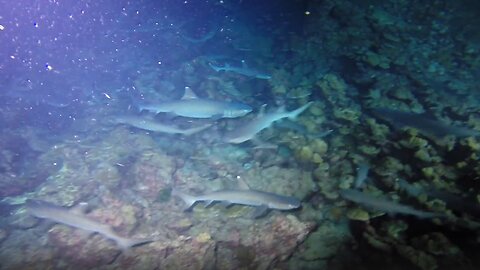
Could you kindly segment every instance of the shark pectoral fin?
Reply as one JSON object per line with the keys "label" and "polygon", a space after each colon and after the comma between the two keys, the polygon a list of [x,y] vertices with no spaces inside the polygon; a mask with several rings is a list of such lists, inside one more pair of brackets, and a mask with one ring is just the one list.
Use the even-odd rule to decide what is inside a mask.
{"label": "shark pectoral fin", "polygon": [[269,209],[267,205],[261,205],[256,207],[252,214],[252,218],[257,219],[255,218],[259,218],[263,216],[267,213]]}

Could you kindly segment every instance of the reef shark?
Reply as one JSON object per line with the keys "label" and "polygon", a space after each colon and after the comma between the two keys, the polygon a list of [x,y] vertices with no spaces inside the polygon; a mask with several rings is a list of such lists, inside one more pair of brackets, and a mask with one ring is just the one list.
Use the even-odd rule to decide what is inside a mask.
{"label": "reef shark", "polygon": [[382,198],[378,198],[354,189],[346,189],[340,191],[340,195],[345,199],[364,206],[370,209],[388,213],[393,214],[397,214],[410,215],[415,216],[419,218],[441,218],[447,216],[444,214],[424,211],[415,209],[411,206],[405,205],[392,201]]}
{"label": "reef shark", "polygon": [[210,62],[209,65],[211,68],[217,72],[223,71],[227,72],[231,72],[243,75],[249,77],[253,77],[255,78],[268,80],[271,79],[271,75],[256,69],[251,68],[246,65],[245,61],[242,61],[242,66],[240,67],[236,66],[232,66],[227,63],[223,66],[216,65]]}
{"label": "reef shark", "polygon": [[186,87],[184,96],[180,100],[165,102],[157,104],[144,104],[137,106],[140,111],[146,110],[157,114],[162,112],[169,113],[179,116],[194,118],[212,118],[216,119],[221,118],[234,118],[243,116],[252,111],[252,108],[246,104],[238,102],[229,102],[198,98],[192,90],[188,87]]}
{"label": "reef shark", "polygon": [[297,198],[261,191],[248,189],[228,190],[220,190],[202,195],[194,196],[186,194],[175,189],[172,190],[172,195],[177,196],[185,202],[187,210],[191,209],[197,202],[206,202],[206,207],[216,202],[220,202],[226,206],[233,204],[252,206],[257,207],[253,215],[255,217],[259,217],[266,213],[269,209],[284,210],[290,210],[298,208],[301,206],[301,202]]}
{"label": "reef shark", "polygon": [[279,108],[276,112],[268,113],[264,113],[264,105],[257,117],[248,122],[244,125],[239,126],[239,127],[228,132],[224,136],[224,140],[225,142],[237,144],[245,142],[254,138],[255,135],[264,129],[268,128],[275,122],[285,118],[294,119],[299,115],[305,111],[314,102],[310,102],[293,111],[287,112],[285,111],[284,107]]}
{"label": "reef shark", "polygon": [[171,134],[182,134],[188,136],[199,132],[208,128],[213,124],[208,124],[197,127],[190,128],[186,129],[181,129],[177,127],[171,125],[167,125],[159,122],[152,119],[135,116],[117,116],[113,118],[110,121],[116,124],[123,124],[131,126],[137,128],[149,131],[156,132]]}
{"label": "reef shark", "polygon": [[87,203],[81,203],[74,207],[70,208],[61,207],[41,200],[27,200],[26,205],[27,211],[32,215],[38,218],[47,219],[55,222],[86,231],[92,233],[98,233],[106,238],[114,241],[121,249],[125,250],[131,247],[155,241],[152,239],[132,239],[123,237],[117,234],[110,226],[103,224],[88,217],[85,214],[87,207]]}
{"label": "reef shark", "polygon": [[433,138],[441,138],[450,135],[460,137],[480,136],[480,132],[475,130],[460,126],[454,126],[448,125],[441,121],[436,120],[429,117],[424,114],[420,114],[382,108],[374,108],[373,111],[378,117],[385,119],[397,128],[411,127],[419,130],[424,134]]}

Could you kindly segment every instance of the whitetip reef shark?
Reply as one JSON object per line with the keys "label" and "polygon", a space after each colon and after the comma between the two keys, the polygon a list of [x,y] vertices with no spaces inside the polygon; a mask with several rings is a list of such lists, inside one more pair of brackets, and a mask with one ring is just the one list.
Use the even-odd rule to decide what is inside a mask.
{"label": "whitetip reef shark", "polygon": [[252,111],[252,108],[246,104],[238,102],[230,102],[198,98],[196,94],[188,87],[185,87],[185,94],[180,100],[164,102],[156,104],[142,104],[137,107],[141,111],[146,110],[157,114],[162,112],[174,114],[174,115],[192,118],[210,118],[214,119],[225,118],[234,118],[243,116]]}
{"label": "whitetip reef shark", "polygon": [[420,218],[430,219],[431,218],[443,218],[447,216],[444,214],[418,210],[410,206],[401,204],[384,198],[378,198],[355,189],[346,189],[339,192],[341,196],[345,199],[364,206],[370,209],[385,212],[391,214],[396,214],[411,215]]}
{"label": "whitetip reef shark", "polygon": [[450,135],[461,138],[471,136],[476,137],[480,136],[480,132],[466,127],[448,125],[441,121],[436,120],[423,114],[413,113],[383,108],[373,108],[373,113],[391,123],[395,127],[400,129],[406,127],[411,127],[419,130],[424,134],[433,138],[441,138]]}
{"label": "whitetip reef shark", "polygon": [[189,210],[198,202],[206,202],[206,207],[216,202],[221,202],[223,205],[228,206],[234,204],[246,205],[256,207],[253,217],[257,218],[264,215],[269,209],[284,210],[290,210],[298,208],[301,206],[301,201],[293,197],[287,196],[261,191],[249,189],[227,190],[221,190],[197,196],[188,195],[174,188],[172,191],[172,195],[178,197],[184,201],[186,205],[185,210]]}
{"label": "whitetip reef shark", "polygon": [[288,112],[285,111],[284,107],[279,108],[276,112],[264,113],[264,107],[262,107],[261,111],[255,118],[243,125],[226,133],[223,139],[226,142],[236,144],[242,143],[247,141],[253,139],[255,135],[264,129],[268,128],[275,122],[285,118],[288,118],[292,120],[296,119],[303,112],[310,107],[313,102],[310,102],[306,104],[295,110]]}
{"label": "whitetip reef shark", "polygon": [[190,128],[186,129],[181,129],[175,126],[171,125],[167,125],[154,120],[149,118],[144,118],[136,116],[117,116],[113,118],[112,117],[111,122],[117,124],[123,124],[131,126],[137,128],[149,131],[156,132],[171,134],[182,134],[188,136],[202,131],[210,127],[213,124],[208,124],[197,127]]}
{"label": "whitetip reef shark", "polygon": [[223,71],[227,72],[231,72],[254,78],[267,80],[271,79],[271,75],[256,69],[251,68],[246,65],[245,61],[242,61],[242,66],[240,67],[232,66],[227,63],[223,66],[216,65],[212,63],[208,63],[210,67],[217,72]]}
{"label": "whitetip reef shark", "polygon": [[103,224],[88,217],[85,214],[87,207],[87,203],[81,203],[74,207],[70,208],[61,207],[45,201],[28,199],[26,202],[27,211],[32,215],[38,218],[47,219],[55,222],[86,231],[92,233],[98,233],[106,238],[114,241],[122,250],[126,250],[131,247],[155,241],[152,239],[132,239],[123,237],[117,234],[110,226]]}

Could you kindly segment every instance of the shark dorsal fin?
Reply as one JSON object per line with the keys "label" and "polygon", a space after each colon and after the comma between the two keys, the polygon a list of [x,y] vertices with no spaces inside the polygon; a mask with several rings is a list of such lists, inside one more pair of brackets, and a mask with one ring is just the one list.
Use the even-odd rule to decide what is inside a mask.
{"label": "shark dorsal fin", "polygon": [[240,176],[235,177],[237,178],[238,184],[238,188],[242,190],[249,190],[250,188],[248,184],[247,185],[246,181]]}
{"label": "shark dorsal fin", "polygon": [[80,203],[76,205],[71,208],[70,209],[71,212],[80,215],[84,215],[87,211],[88,207],[88,203],[86,202],[80,202]]}
{"label": "shark dorsal fin", "polygon": [[186,86],[188,87],[185,87],[185,91],[183,96],[182,99],[182,100],[197,99],[198,97],[193,91],[190,87]]}

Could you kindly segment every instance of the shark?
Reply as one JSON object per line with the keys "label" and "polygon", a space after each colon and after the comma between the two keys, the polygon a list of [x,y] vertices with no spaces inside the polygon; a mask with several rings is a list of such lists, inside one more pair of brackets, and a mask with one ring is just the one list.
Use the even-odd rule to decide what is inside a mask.
{"label": "shark", "polygon": [[172,191],[172,195],[178,197],[183,200],[186,205],[185,210],[189,210],[198,202],[206,202],[206,207],[216,202],[220,202],[226,206],[236,204],[257,207],[254,213],[254,217],[259,217],[266,213],[269,209],[284,210],[290,210],[299,208],[301,205],[301,201],[293,197],[281,195],[273,193],[250,189],[226,190],[221,190],[201,195],[195,196],[184,193],[174,188]]}
{"label": "shark", "polygon": [[192,118],[209,118],[213,119],[226,118],[235,118],[244,116],[252,111],[252,107],[246,104],[238,102],[230,102],[199,98],[189,87],[186,87],[184,96],[180,100],[164,102],[157,104],[142,104],[137,107],[141,111],[149,111],[157,114],[162,112],[174,114],[174,115]]}
{"label": "shark", "polygon": [[420,114],[401,111],[384,108],[374,108],[373,113],[379,117],[385,119],[395,127],[400,129],[405,127],[409,127],[417,129],[427,136],[434,138],[442,138],[449,135],[461,138],[468,137],[476,137],[480,136],[480,132],[463,126],[453,126],[432,118],[424,114]]}
{"label": "shark", "polygon": [[279,108],[276,112],[269,113],[265,113],[264,110],[265,106],[263,106],[259,113],[255,118],[243,125],[224,134],[223,141],[230,143],[237,144],[245,142],[254,138],[256,134],[265,129],[269,127],[275,122],[285,118],[288,118],[292,120],[296,119],[303,112],[310,107],[313,102],[310,102],[297,109],[289,112],[285,111],[284,107]]}
{"label": "shark", "polygon": [[441,218],[446,217],[445,214],[439,213],[430,212],[416,209],[410,206],[401,204],[393,201],[382,198],[378,198],[362,192],[358,190],[354,189],[346,189],[340,191],[340,195],[345,199],[364,206],[370,209],[388,213],[392,214],[396,214],[411,215],[420,218],[430,219],[431,218]]}
{"label": "shark", "polygon": [[181,37],[185,40],[191,43],[198,44],[204,43],[211,39],[216,35],[218,29],[214,28],[212,29],[203,35],[198,37],[193,37],[189,36],[186,34],[181,34]]}
{"label": "shark", "polygon": [[122,250],[126,250],[132,247],[155,241],[152,239],[136,239],[126,238],[119,235],[109,226],[94,220],[90,218],[85,214],[88,206],[86,203],[81,203],[71,208],[62,207],[45,201],[28,199],[26,202],[26,210],[32,215],[38,218],[51,220],[51,221],[86,231],[90,233],[97,233],[108,239],[113,240]]}
{"label": "shark", "polygon": [[226,63],[222,66],[214,64],[210,62],[209,65],[211,68],[217,72],[223,71],[227,72],[231,72],[254,78],[267,80],[271,79],[271,75],[265,72],[255,69],[251,68],[246,65],[245,61],[242,60],[242,65],[241,67],[237,66],[231,66],[230,64]]}
{"label": "shark", "polygon": [[175,126],[169,125],[164,124],[149,118],[144,118],[137,116],[117,116],[113,118],[112,117],[111,122],[117,124],[123,124],[148,131],[164,133],[171,134],[180,134],[184,135],[189,136],[202,131],[212,126],[212,124],[208,124],[197,127],[190,128],[186,129],[181,129]]}

